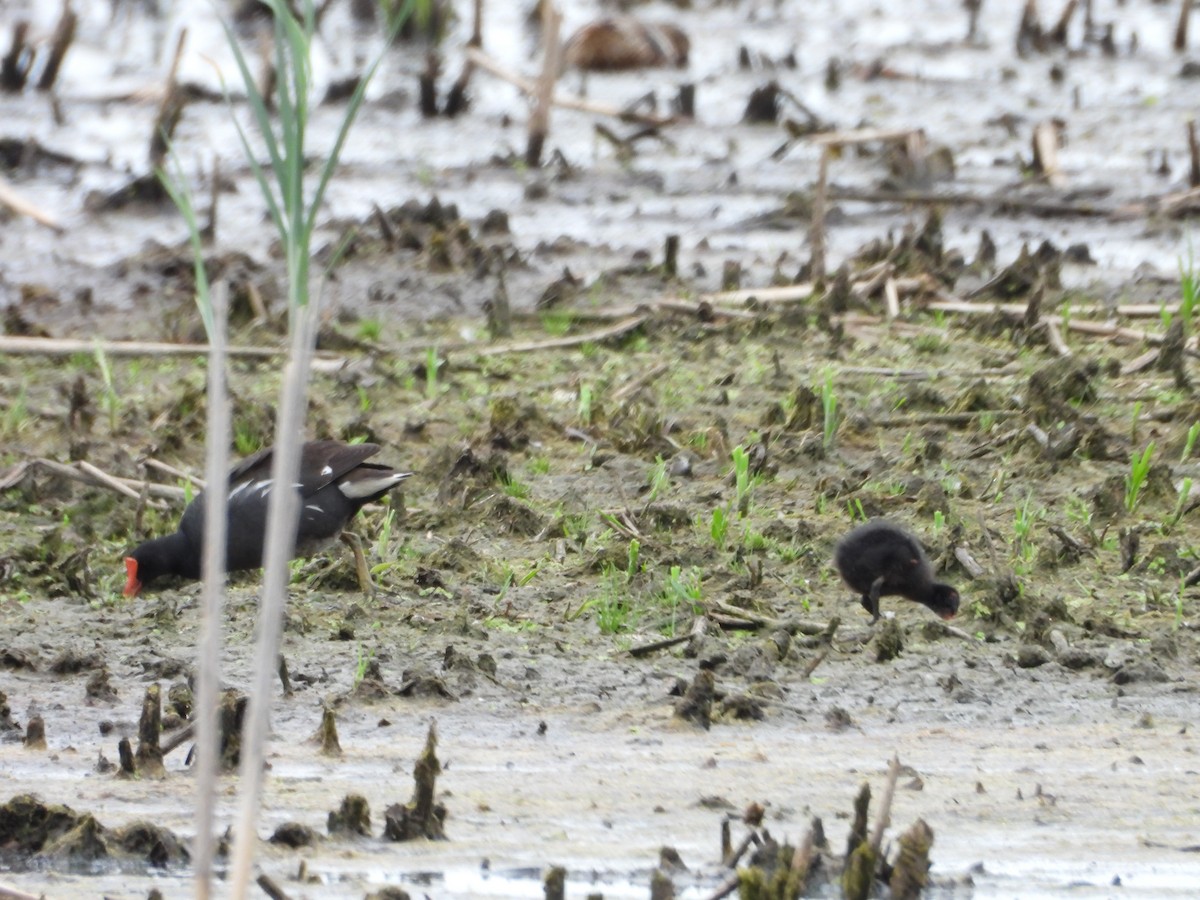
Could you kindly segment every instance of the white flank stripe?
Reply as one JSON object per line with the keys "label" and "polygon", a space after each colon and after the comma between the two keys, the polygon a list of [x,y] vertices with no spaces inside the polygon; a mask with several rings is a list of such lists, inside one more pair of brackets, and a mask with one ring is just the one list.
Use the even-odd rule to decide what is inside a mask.
{"label": "white flank stripe", "polygon": [[388,475],[375,478],[341,482],[338,486],[345,497],[355,499],[368,496],[387,490],[413,474],[409,473],[392,473]]}
{"label": "white flank stripe", "polygon": [[251,493],[258,491],[260,496],[264,496],[269,492],[272,482],[271,478],[252,482],[245,482],[239,485],[230,492],[229,496],[229,500],[233,500],[244,491]]}

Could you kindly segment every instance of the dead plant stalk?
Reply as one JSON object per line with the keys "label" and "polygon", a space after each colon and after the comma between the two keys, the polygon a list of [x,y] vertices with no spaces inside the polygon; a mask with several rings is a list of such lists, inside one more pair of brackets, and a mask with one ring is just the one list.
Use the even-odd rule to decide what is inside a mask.
{"label": "dead plant stalk", "polygon": [[221,674],[220,665],[225,584],[225,550],[227,539],[228,447],[230,428],[230,406],[226,387],[227,285],[221,281],[213,293],[207,389],[206,484],[212,488],[205,491],[205,518],[203,568],[202,627],[200,640],[196,711],[198,753],[196,784],[197,814],[194,870],[197,896],[202,900],[210,894],[212,865],[215,854],[215,825],[220,748],[218,713]]}

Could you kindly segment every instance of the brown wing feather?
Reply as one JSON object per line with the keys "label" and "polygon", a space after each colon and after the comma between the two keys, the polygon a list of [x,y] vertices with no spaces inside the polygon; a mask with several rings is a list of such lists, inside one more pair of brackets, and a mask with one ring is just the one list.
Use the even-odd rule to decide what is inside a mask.
{"label": "brown wing feather", "polygon": [[368,443],[349,445],[334,441],[314,441],[306,444],[302,451],[300,478],[304,494],[308,496],[341,479],[379,451],[379,445]]}
{"label": "brown wing feather", "polygon": [[273,446],[269,446],[256,452],[250,456],[242,460],[230,470],[229,479],[231,487],[244,480],[253,480],[253,475],[260,466],[264,472],[269,472],[270,466],[270,459],[273,453]]}

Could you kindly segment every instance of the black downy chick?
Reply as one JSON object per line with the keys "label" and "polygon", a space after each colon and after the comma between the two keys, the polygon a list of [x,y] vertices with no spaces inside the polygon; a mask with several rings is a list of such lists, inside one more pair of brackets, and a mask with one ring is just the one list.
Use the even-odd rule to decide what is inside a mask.
{"label": "black downy chick", "polygon": [[834,552],[834,562],[845,583],[860,595],[862,605],[872,616],[872,624],[880,619],[879,602],[881,596],[896,595],[923,604],[944,619],[950,619],[957,613],[960,601],[958,592],[951,586],[934,580],[932,568],[920,543],[916,538],[898,526],[885,520],[875,519],[855,528],[840,540]]}

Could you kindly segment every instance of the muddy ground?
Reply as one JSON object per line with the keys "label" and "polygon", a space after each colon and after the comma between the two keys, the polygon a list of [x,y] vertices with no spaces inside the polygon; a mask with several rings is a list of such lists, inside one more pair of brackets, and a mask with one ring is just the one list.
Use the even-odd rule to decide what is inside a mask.
{"label": "muddy ground", "polygon": [[[1066,44],[1016,53],[1017,11],[986,2],[973,42],[960,4],[745,4],[649,5],[648,18],[674,17],[694,35],[688,70],[589,78],[589,98],[619,104],[653,89],[662,111],[680,83],[697,83],[697,121],[672,124],[624,158],[593,132],[595,116],[556,110],[549,143],[563,158],[538,172],[519,164],[526,106],[511,86],[477,74],[472,111],[456,120],[421,120],[412,103],[423,51],[391,50],[332,187],[321,253],[353,236],[322,294],[327,312],[308,435],[380,442],[382,459],[417,473],[391,501],[357,520],[380,591],[364,598],[343,555],[295,566],[283,649],[294,692],[277,700],[260,834],[292,821],[316,830],[318,843],[295,850],[264,842],[259,866],[293,896],[357,897],[388,884],[433,897],[539,897],[548,865],[568,868],[568,896],[644,897],[662,846],[674,846],[689,869],[674,875],[678,896],[707,897],[721,880],[719,824],[757,801],[771,834],[795,842],[820,815],[835,849],[844,845],[852,797],[865,780],[878,792],[893,752],[902,760],[893,835],[921,817],[934,831],[932,876],[942,896],[1193,896],[1200,877],[1195,738],[1197,549],[1193,324],[1179,308],[1189,257],[1186,132],[1195,92],[1170,44],[1176,9],[1155,3],[1094,4],[1093,41],[1074,20]],[[203,360],[85,344],[71,352],[0,356],[0,685],[12,713],[0,747],[0,802],[27,791],[118,827],[146,818],[190,838],[192,780],[181,748],[168,756],[165,780],[117,780],[106,767],[135,728],[145,687],[187,682],[199,630],[198,587],[176,584],[129,602],[120,558],[139,539],[174,528],[182,501],[132,499],[28,461],[87,462],[112,475],[182,486],[145,459],[200,473],[205,430]],[[63,155],[8,158],[4,177],[63,224],[61,235],[14,216],[0,228],[0,297],[9,334],[119,341],[200,339],[183,226],[170,206],[142,204],[97,212],[95,199],[141,173],[153,106],[123,96],[156,78],[173,26],[138,7],[80,3],[81,29],[58,88],[62,125],[36,92],[0,95],[0,135]],[[214,155],[226,180],[209,264],[233,289],[236,345],[282,347],[281,268],[223,104],[198,100],[180,123],[181,157],[203,196]],[[856,520],[880,514],[908,525],[964,600],[950,631],[922,607],[892,598],[874,628],[829,567],[832,545]],[[741,122],[748,92],[774,78],[829,128],[920,128],[956,162],[948,179],[871,141],[832,160],[827,267],[847,276],[811,285],[809,227],[819,149],[778,125]],[[0,883],[55,897],[185,895],[188,867],[5,854]],[[438,729],[448,841],[393,844],[380,838],[384,807],[410,799],[412,768],[432,721]],[[231,363],[237,453],[270,442],[280,366],[273,357]],[[224,682],[249,684],[258,575],[235,577],[228,596]],[[496,10],[485,46],[508,66],[534,71],[518,9]],[[1053,184],[1029,170],[1033,126],[1058,116],[1066,127]],[[678,694],[704,667],[718,688],[708,728],[674,715]],[[371,802],[369,837],[326,837],[326,815],[355,791]],[[344,755],[331,760],[310,744],[325,705],[335,710]],[[513,311],[510,336],[494,335],[481,304],[496,300],[501,270]],[[352,63],[350,24],[330,24],[333,65]],[[728,263],[760,297],[717,295]],[[644,655],[638,648],[690,631],[707,613],[707,633]],[[464,22],[446,40],[446,78],[457,75]],[[46,722],[45,752],[20,743],[35,715]],[[317,148],[341,112],[331,103],[314,116]],[[225,777],[219,821],[232,819],[237,778]],[[678,268],[663,270],[666,236],[680,236]],[[739,487],[733,458],[746,451],[752,476]],[[918,191],[921,202],[882,202],[899,190]],[[597,9],[570,8],[568,31]],[[1111,21],[1114,57],[1099,40]]]}

